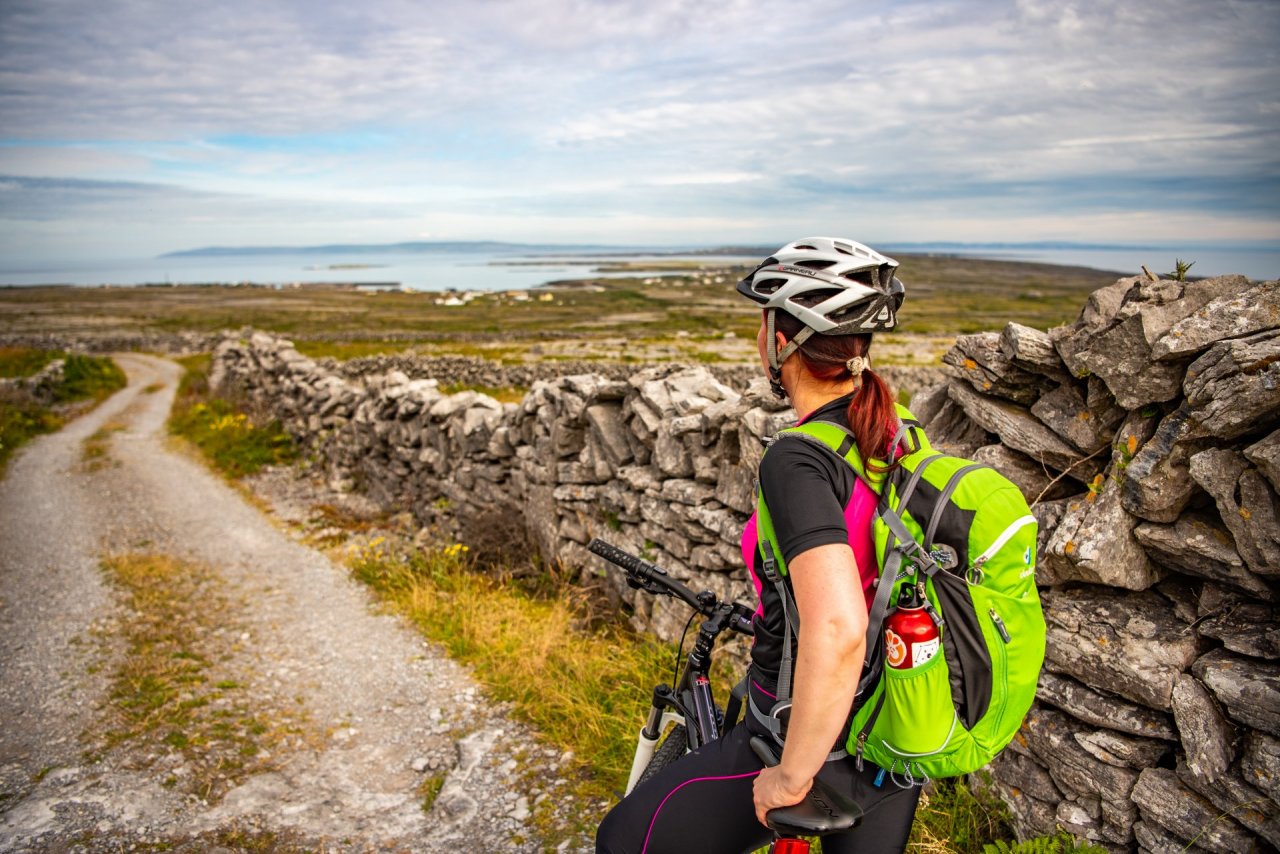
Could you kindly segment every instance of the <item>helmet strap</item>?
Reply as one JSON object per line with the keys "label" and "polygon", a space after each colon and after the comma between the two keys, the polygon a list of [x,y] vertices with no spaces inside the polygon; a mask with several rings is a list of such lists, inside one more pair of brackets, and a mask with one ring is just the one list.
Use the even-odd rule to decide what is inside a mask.
{"label": "helmet strap", "polygon": [[766,330],[767,334],[766,351],[768,363],[768,369],[770,388],[774,396],[781,400],[785,400],[787,396],[784,388],[781,383],[781,372],[776,343],[775,318],[777,309],[768,309],[766,313]]}
{"label": "helmet strap", "polygon": [[816,332],[812,327],[804,326],[779,352],[776,345],[776,325],[775,320],[777,308],[768,310],[766,323],[767,341],[767,355],[769,366],[770,386],[774,395],[781,399],[786,399],[786,393],[781,383],[781,365],[806,341]]}

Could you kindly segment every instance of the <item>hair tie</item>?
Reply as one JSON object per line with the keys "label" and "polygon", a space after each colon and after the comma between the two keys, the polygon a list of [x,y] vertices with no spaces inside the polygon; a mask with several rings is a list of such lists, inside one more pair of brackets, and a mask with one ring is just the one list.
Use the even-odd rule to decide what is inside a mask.
{"label": "hair tie", "polygon": [[866,370],[870,369],[870,362],[868,358],[861,356],[856,356],[846,361],[846,366],[850,373],[856,378]]}

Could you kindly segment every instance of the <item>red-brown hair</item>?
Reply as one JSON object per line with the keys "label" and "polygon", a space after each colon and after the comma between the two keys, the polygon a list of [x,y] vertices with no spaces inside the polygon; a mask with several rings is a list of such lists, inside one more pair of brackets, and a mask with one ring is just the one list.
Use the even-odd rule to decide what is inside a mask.
{"label": "red-brown hair", "polygon": [[[889,384],[870,369],[862,371],[860,384],[847,409],[847,420],[854,435],[859,453],[866,465],[873,470],[884,470],[885,466],[871,462],[886,459],[889,451],[888,446],[898,427],[894,396]],[[865,333],[852,335],[811,335],[797,351],[807,370],[816,378],[832,383],[851,377],[846,362],[856,356],[867,356],[873,335]],[[804,326],[800,321],[784,311],[776,311],[775,327],[790,341]]]}

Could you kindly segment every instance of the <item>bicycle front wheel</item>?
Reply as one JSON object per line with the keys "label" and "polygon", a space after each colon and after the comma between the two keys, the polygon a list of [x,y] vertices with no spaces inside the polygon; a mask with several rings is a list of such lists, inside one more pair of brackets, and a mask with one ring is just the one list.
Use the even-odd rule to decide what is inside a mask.
{"label": "bicycle front wheel", "polygon": [[688,739],[685,725],[681,724],[673,727],[664,740],[659,746],[637,782],[640,785],[683,756],[688,751]]}

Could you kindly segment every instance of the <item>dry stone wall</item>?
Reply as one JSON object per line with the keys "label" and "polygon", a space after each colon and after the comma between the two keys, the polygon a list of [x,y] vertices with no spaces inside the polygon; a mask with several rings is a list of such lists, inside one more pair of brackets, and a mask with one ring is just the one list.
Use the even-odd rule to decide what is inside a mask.
{"label": "dry stone wall", "polygon": [[1076,323],[1046,333],[1013,324],[1000,333],[961,336],[944,360],[952,379],[920,396],[916,410],[935,442],[998,467],[1020,485],[1041,524],[1037,574],[1048,623],[1047,661],[1036,704],[1019,738],[991,769],[1024,834],[1050,833],[1059,827],[1118,850],[1239,852],[1280,848],[1280,626],[1280,526],[1277,522],[1280,449],[1280,284],[1226,277],[1188,283],[1125,278],[1094,293]]}
{"label": "dry stone wall", "polygon": [[[1280,847],[1280,633],[1276,619],[1280,550],[1280,285],[1225,277],[1192,283],[1123,279],[1094,293],[1075,324],[1046,332],[1011,324],[1002,332],[962,336],[945,358],[948,379],[918,393],[911,403],[936,444],[994,465],[1020,485],[1041,523],[1038,576],[1049,628],[1047,661],[1036,704],[1019,738],[991,768],[995,788],[1008,801],[1022,836],[1066,830],[1115,850],[1244,852]],[[372,373],[343,371],[305,358],[281,339],[257,334],[224,340],[215,350],[214,387],[239,391],[281,419],[344,488],[358,488],[387,505],[412,510],[424,524],[469,518],[522,518],[544,558],[605,576],[617,595],[633,604],[637,626],[671,639],[687,617],[681,608],[634,597],[619,577],[584,552],[594,534],[653,557],[693,586],[749,601],[753,594],[741,566],[737,537],[752,507],[753,482],[764,439],[794,418],[759,382],[736,388],[704,367],[661,366],[614,377],[588,373],[538,380],[519,404],[502,404],[477,392],[446,393],[410,364]]]}

